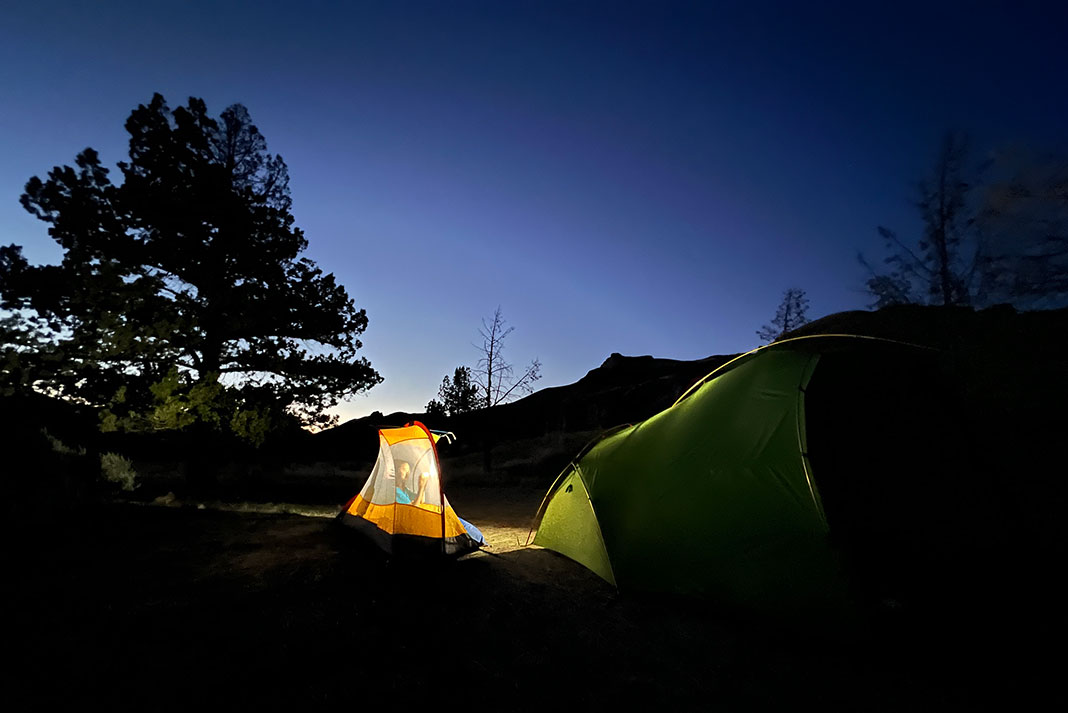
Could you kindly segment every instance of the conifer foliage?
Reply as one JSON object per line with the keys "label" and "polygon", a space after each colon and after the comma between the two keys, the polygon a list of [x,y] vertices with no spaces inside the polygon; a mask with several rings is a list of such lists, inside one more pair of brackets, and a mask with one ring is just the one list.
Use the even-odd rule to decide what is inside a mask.
{"label": "conifer foliage", "polygon": [[[55,167],[45,179],[30,178],[20,202],[28,211],[49,225],[48,233],[64,251],[61,264],[30,266],[16,245],[0,248],[0,295],[7,317],[4,329],[21,337],[5,356],[7,387],[33,388],[103,407],[105,426],[164,427],[205,421],[240,432],[263,433],[266,423],[295,415],[304,425],[325,426],[333,420],[325,413],[343,396],[364,391],[382,380],[366,359],[356,355],[368,319],[333,276],[302,255],[308,245],[291,212],[288,170],[282,157],[268,153],[265,140],[242,105],[231,106],[215,119],[200,98],[172,110],[158,93],[148,104],[137,107],[128,118],[129,159],[118,164],[123,180],[116,186],[93,148],[79,153],[73,166]],[[183,402],[197,405],[183,412]]]}
{"label": "conifer foliage", "polygon": [[803,289],[794,287],[787,289],[771,323],[763,326],[757,332],[758,337],[765,342],[771,342],[796,329],[809,321],[806,314],[808,306],[808,300]]}
{"label": "conifer foliage", "polygon": [[455,369],[453,377],[445,376],[439,389],[438,398],[428,403],[427,408],[427,413],[437,417],[454,416],[472,411],[480,407],[478,386],[474,383],[470,367],[460,366]]}

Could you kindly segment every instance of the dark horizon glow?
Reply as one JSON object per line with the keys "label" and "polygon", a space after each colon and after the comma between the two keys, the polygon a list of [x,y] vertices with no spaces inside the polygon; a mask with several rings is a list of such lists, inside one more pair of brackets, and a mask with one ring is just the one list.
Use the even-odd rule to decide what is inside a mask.
{"label": "dark horizon glow", "polygon": [[360,3],[340,9],[324,3],[40,3],[6,7],[0,33],[0,244],[19,243],[32,262],[54,261],[61,255],[41,224],[17,204],[24,184],[92,145],[109,167],[126,157],[124,123],[131,110],[159,91],[173,107],[201,96],[215,116],[232,102],[244,103],[269,144],[289,165],[295,217],[311,243],[307,255],[336,276],[371,319],[362,350],[387,381],[341,409],[344,417],[422,408],[456,366],[475,362],[478,324],[499,305],[514,330],[506,354],[519,365],[537,356],[544,365],[541,387],[572,383],[614,352],[690,360],[757,347],[756,329],[770,320],[786,287],[806,289],[812,317],[867,306],[856,251],[883,256],[875,225],[888,225],[907,237],[919,231],[910,187],[928,170],[945,129],[968,130],[979,153],[1014,143],[1064,151],[1068,112],[1063,38],[1068,12],[1059,6],[830,3]]}

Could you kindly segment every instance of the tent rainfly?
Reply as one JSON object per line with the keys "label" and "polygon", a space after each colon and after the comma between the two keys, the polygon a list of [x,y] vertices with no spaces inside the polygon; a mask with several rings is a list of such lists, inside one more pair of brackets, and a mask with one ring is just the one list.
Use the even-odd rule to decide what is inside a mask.
{"label": "tent rainfly", "polygon": [[577,456],[552,485],[535,517],[533,543],[566,555],[620,588],[698,594],[759,610],[836,611],[855,601],[855,581],[843,567],[852,563],[868,568],[869,579],[887,579],[951,532],[946,520],[972,488],[960,435],[930,427],[933,419],[952,424],[953,395],[939,371],[936,351],[888,341],[850,336],[823,336],[789,339],[740,356],[706,377],[667,409],[641,423],[611,431]]}
{"label": "tent rainfly", "polygon": [[433,432],[417,420],[400,428],[384,428],[379,431],[380,450],[372,471],[361,491],[346,504],[338,516],[341,523],[363,533],[389,554],[441,554],[458,556],[475,551],[485,544],[483,536],[476,527],[458,517],[443,492],[436,444],[442,434]]}

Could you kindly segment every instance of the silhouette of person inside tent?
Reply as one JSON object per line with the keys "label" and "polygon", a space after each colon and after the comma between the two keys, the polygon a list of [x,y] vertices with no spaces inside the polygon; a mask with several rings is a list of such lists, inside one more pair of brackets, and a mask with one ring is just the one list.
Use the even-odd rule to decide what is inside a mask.
{"label": "silhouette of person inside tent", "polygon": [[405,461],[398,461],[396,469],[397,474],[396,503],[421,505],[425,500],[426,487],[429,481],[429,473],[422,474],[419,480],[418,490],[414,484],[410,464]]}

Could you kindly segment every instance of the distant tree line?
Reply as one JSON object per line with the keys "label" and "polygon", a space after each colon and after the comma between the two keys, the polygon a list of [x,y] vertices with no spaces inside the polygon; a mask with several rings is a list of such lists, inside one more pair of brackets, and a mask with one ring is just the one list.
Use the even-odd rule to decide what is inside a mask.
{"label": "distant tree line", "polygon": [[1068,160],[1062,156],[1033,154],[1020,149],[999,151],[982,162],[974,162],[968,138],[960,132],[946,132],[930,173],[917,183],[915,204],[923,224],[921,235],[907,239],[888,227],[878,226],[886,251],[880,267],[861,253],[857,256],[868,275],[865,286],[873,298],[872,308],[900,304],[976,306],[1007,303],[1024,310],[1068,305]]}
{"label": "distant tree line", "polygon": [[439,389],[437,398],[430,401],[427,405],[426,409],[428,417],[440,418],[458,415],[472,411],[480,407],[478,384],[474,383],[471,368],[466,366],[460,366],[455,369],[453,377],[445,376]]}
{"label": "distant tree line", "polygon": [[474,368],[462,366],[456,368],[452,377],[445,376],[439,390],[437,399],[431,400],[427,406],[427,415],[442,416],[454,416],[481,408],[489,408],[509,401],[521,394],[533,393],[533,383],[540,379],[541,362],[535,357],[519,374],[504,356],[505,339],[514,331],[514,327],[508,326],[499,305],[490,321],[483,320],[479,333],[483,343],[477,347],[480,355]]}
{"label": "distant tree line", "polygon": [[[1041,154],[1018,148],[1003,149],[975,162],[969,139],[963,132],[945,132],[930,171],[916,183],[914,203],[922,224],[920,235],[906,237],[885,225],[876,227],[884,248],[882,260],[872,261],[862,250],[856,257],[866,273],[865,288],[872,299],[871,309],[903,304],[981,307],[1007,303],[1019,309],[1042,309],[1068,306],[1068,157],[1051,153]],[[787,289],[772,321],[756,332],[763,342],[773,341],[806,323],[808,301],[800,287]]]}
{"label": "distant tree line", "polygon": [[795,287],[787,289],[773,319],[757,331],[757,335],[762,341],[771,342],[781,338],[788,333],[807,323],[808,300],[804,290]]}

